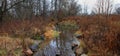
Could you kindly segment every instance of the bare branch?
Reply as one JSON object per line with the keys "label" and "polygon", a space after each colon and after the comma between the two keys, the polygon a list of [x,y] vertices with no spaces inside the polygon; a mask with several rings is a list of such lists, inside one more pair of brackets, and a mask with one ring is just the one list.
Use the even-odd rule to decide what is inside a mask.
{"label": "bare branch", "polygon": [[26,0],[22,0],[22,1],[17,2],[12,5],[8,8],[3,11],[5,12],[9,10],[15,6],[25,1]]}

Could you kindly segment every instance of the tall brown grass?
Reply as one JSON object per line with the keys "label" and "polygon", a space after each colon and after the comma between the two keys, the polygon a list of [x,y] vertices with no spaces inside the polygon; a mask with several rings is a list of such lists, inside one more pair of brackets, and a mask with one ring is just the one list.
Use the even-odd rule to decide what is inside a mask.
{"label": "tall brown grass", "polygon": [[[64,18],[61,20],[75,20],[79,26],[81,31],[84,33],[84,37],[83,39],[87,47],[91,53],[90,55],[93,56],[91,55],[98,56],[96,55],[103,56],[113,56],[117,55],[118,56],[120,53],[119,54],[120,50],[120,43],[119,45],[120,41],[120,18],[119,20],[120,16],[118,15],[111,15],[109,16],[111,17],[107,18],[103,16],[99,17],[95,15],[96,16],[76,16]],[[43,19],[39,18],[35,18],[33,19],[27,20],[21,21],[23,20],[13,20],[5,22],[1,28],[0,26],[0,32],[3,33],[8,33],[8,35],[15,35],[24,28],[24,29],[23,33],[25,30],[27,35],[28,33],[28,36],[31,36],[35,34],[35,32],[34,28],[38,30],[36,31],[39,31],[40,34],[44,33],[45,29],[45,26],[46,28],[48,24],[51,23],[56,22],[53,20],[44,21]],[[0,43],[7,43],[0,39],[1,41]],[[7,38],[8,39],[7,41],[11,40],[8,38]],[[17,45],[16,43],[18,42],[14,43]],[[4,46],[3,44],[2,46]]]}
{"label": "tall brown grass", "polygon": [[84,34],[84,40],[87,46],[91,53],[92,51],[93,53],[93,55],[98,56],[96,55],[103,56],[114,56],[118,55],[116,56],[120,55],[120,47],[119,49],[120,45],[120,37],[119,39],[120,35],[120,21],[119,16],[113,15],[110,16],[110,17],[106,19],[106,17],[102,16],[104,17],[99,18],[96,16],[79,17],[70,17],[66,19],[76,20],[76,22],[78,22],[80,28]]}
{"label": "tall brown grass", "polygon": [[[5,37],[6,36],[2,37],[1,35],[0,40],[0,55],[5,56],[12,55],[13,56],[17,56],[15,55],[20,56],[22,53],[22,40],[19,38],[17,38]],[[26,42],[28,46],[32,44],[33,42],[34,41],[28,38],[24,39],[27,40],[24,42]]]}

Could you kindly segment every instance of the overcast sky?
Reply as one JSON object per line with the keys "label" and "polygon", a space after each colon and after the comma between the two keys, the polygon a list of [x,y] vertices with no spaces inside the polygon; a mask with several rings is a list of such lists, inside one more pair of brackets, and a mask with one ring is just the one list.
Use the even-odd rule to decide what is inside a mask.
{"label": "overcast sky", "polygon": [[[95,6],[96,0],[77,0],[79,4],[84,5],[85,3],[88,7],[88,8],[89,13]],[[120,7],[120,0],[114,0],[113,4],[114,2],[114,6],[115,8],[117,4],[118,7],[118,3]]]}

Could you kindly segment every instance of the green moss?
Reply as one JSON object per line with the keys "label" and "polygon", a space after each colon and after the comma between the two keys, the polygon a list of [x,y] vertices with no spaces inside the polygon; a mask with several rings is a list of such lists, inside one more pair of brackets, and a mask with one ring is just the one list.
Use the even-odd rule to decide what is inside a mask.
{"label": "green moss", "polygon": [[60,30],[65,31],[77,30],[79,28],[75,21],[64,21],[59,23]]}
{"label": "green moss", "polygon": [[0,56],[3,56],[7,54],[7,50],[5,49],[0,49]]}
{"label": "green moss", "polygon": [[14,50],[14,55],[16,56],[20,56],[22,53],[22,49],[18,48],[19,49]]}

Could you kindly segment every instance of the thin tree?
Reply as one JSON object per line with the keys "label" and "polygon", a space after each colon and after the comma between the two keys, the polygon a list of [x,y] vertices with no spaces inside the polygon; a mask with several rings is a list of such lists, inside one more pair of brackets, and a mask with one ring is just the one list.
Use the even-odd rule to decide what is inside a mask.
{"label": "thin tree", "polygon": [[119,7],[115,9],[117,14],[120,14],[120,7]]}
{"label": "thin tree", "polygon": [[113,0],[97,0],[97,4],[96,11],[97,14],[108,15],[112,13],[113,5]]}
{"label": "thin tree", "polygon": [[8,4],[9,1],[5,0],[1,0],[1,1],[0,5],[1,3],[0,10],[0,22],[4,21],[3,20],[3,18],[6,13],[7,12],[11,9],[18,4],[22,2],[24,2],[24,0],[20,0],[20,1],[13,3],[15,4],[9,5]]}

